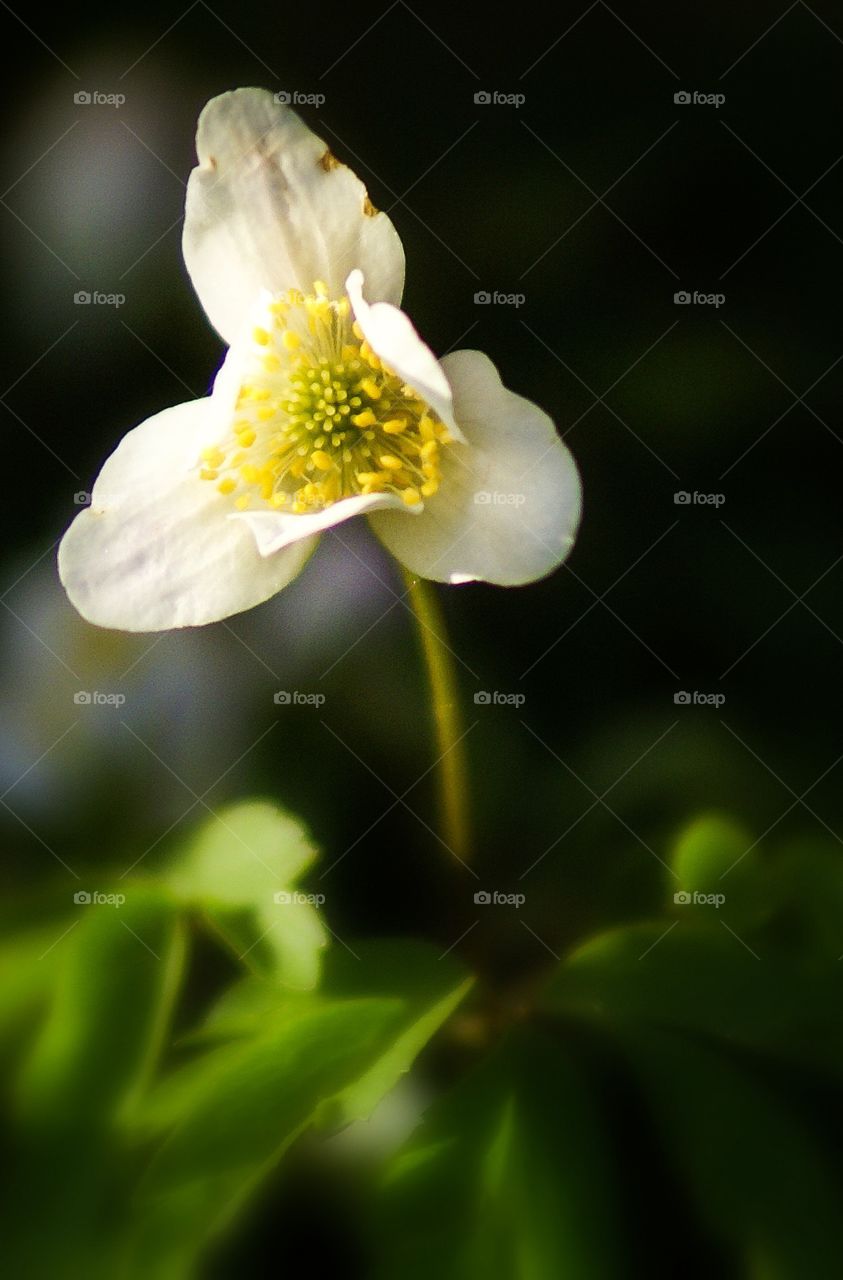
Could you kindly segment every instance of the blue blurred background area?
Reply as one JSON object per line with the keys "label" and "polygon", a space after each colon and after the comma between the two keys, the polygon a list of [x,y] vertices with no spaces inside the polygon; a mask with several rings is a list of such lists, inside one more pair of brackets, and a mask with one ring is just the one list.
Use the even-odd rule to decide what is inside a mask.
{"label": "blue blurred background area", "polygon": [[[9,887],[6,922],[41,912],[39,893],[60,904],[100,871],[159,873],[188,829],[230,800],[268,795],[302,817],[324,854],[314,874],[338,935],[420,934],[461,955],[501,991],[519,990],[596,933],[658,915],[673,902],[676,841],[700,814],[716,811],[741,827],[762,887],[775,879],[776,850],[816,850],[829,879],[805,877],[806,930],[821,967],[843,953],[841,753],[843,362],[839,301],[843,243],[840,127],[843,19],[831,3],[677,8],[663,3],[524,5],[502,23],[486,5],[255,6],[198,3],[4,13],[3,135],[0,145],[3,298],[0,378],[6,535],[0,548],[1,827]],[[267,605],[209,628],[142,637],[95,630],[75,615],[56,578],[55,546],[123,433],[163,407],[206,394],[224,353],[188,282],[179,242],[198,111],[216,93],[250,83],[311,98],[300,112],[396,223],[407,254],[406,310],[437,355],[466,346],[487,351],[511,387],[548,410],[579,463],[584,487],[584,521],[570,561],[546,581],[514,590],[475,585],[439,589],[455,656],[469,761],[476,846],[474,875],[455,862],[436,834],[433,728],[403,579],[362,521],[328,533],[300,578]],[[664,1151],[629,1113],[618,1118],[618,1164],[640,1161],[665,1188]],[[525,895],[518,913],[474,911],[479,888]],[[238,1256],[259,1259],[270,1229],[261,1218]],[[312,1186],[291,1213],[327,1214]],[[785,921],[769,943],[802,944]],[[699,1275],[727,1261],[702,1247]],[[320,703],[277,700],[288,691],[320,695]]]}

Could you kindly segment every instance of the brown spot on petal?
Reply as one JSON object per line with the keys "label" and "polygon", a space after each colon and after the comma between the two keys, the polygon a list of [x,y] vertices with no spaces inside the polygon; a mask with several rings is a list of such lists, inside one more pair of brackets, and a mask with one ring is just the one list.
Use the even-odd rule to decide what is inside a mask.
{"label": "brown spot on petal", "polygon": [[367,194],[363,202],[363,214],[368,217],[373,217],[377,215],[379,211],[377,209],[373,204]]}
{"label": "brown spot on petal", "polygon": [[340,167],[341,163],[328,148],[320,158],[319,164],[325,172],[329,172],[334,169]]}

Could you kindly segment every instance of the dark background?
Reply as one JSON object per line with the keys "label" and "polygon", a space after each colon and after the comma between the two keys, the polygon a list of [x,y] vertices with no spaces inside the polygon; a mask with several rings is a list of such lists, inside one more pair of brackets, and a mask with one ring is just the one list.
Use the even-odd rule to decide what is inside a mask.
{"label": "dark background", "polygon": [[[658,910],[673,892],[662,861],[683,824],[705,809],[725,810],[763,841],[840,836],[841,474],[843,355],[840,333],[843,20],[835,5],[560,5],[553,12],[521,4],[502,22],[486,6],[208,5],[105,6],[3,18],[3,336],[0,344],[7,532],[2,548],[4,742],[0,758],[6,855],[21,892],[46,879],[70,889],[95,866],[156,865],[181,829],[227,799],[265,792],[303,816],[322,845],[327,918],[340,937],[417,931],[449,947],[478,919],[460,947],[469,961],[504,979],[536,970],[597,929]],[[325,95],[324,105],[301,112],[394,220],[408,255],[404,306],[435,352],[473,345],[491,354],[508,384],[551,412],[582,469],[584,522],[570,562],[545,582],[513,591],[475,585],[441,590],[460,675],[472,773],[479,881],[460,868],[431,833],[432,748],[422,679],[401,579],[362,524],[328,535],[299,581],[260,609],[203,631],[140,638],[95,631],[75,616],[56,582],[54,546],[117,439],[148,414],[206,391],[223,353],[185,277],[179,228],[197,114],[211,95],[243,84]],[[527,894],[518,918],[474,911],[478,886]],[[324,692],[323,710],[276,707],[275,689]],[[74,705],[77,689],[123,692],[121,711]],[[122,108],[74,105],[75,91],[126,94]],[[75,291],[124,293],[123,307],[74,305]],[[522,708],[474,704],[481,689],[524,694]],[[475,305],[477,290],[525,294],[523,307]],[[723,306],[674,304],[677,290],[725,294]],[[726,94],[722,106],[673,103],[678,90]],[[479,90],[525,94],[521,107],[475,103]],[[678,690],[724,695],[723,706],[674,704]],[[674,503],[677,490],[723,495],[722,506]]]}

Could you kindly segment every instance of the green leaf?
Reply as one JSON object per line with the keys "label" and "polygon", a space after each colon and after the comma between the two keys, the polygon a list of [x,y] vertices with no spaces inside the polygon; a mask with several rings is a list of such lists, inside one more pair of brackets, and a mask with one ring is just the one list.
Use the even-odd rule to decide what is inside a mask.
{"label": "green leaf", "polygon": [[379,994],[402,999],[405,1009],[400,1032],[371,1068],[342,1093],[328,1113],[332,1120],[343,1122],[366,1119],[378,1103],[410,1068],[418,1054],[464,999],[473,983],[450,957],[441,958],[434,947],[412,940],[375,940],[355,944],[355,955],[335,953],[334,961],[326,975],[326,988],[337,994]]}
{"label": "green leaf", "polygon": [[223,809],[199,830],[168,874],[168,882],[182,899],[201,908],[238,957],[257,972],[266,974],[293,988],[310,989],[318,983],[322,950],[327,946],[327,936],[316,909],[317,896],[294,891],[292,886],[316,859],[316,850],[299,822],[269,802],[246,802]]}
{"label": "green leaf", "polygon": [[839,847],[828,842],[804,839],[782,850],[771,869],[772,891],[779,903],[781,915],[787,920],[789,941],[804,954],[817,956],[836,965],[841,952],[841,923],[843,919],[843,862]]}
{"label": "green leaf", "polygon": [[408,941],[355,943],[354,952],[336,948],[329,954],[320,991],[307,993],[286,991],[269,979],[246,977],[225,993],[189,1044],[210,1040],[213,1046],[161,1083],[144,1109],[142,1120],[147,1132],[170,1131],[154,1161],[143,1191],[147,1205],[141,1250],[144,1277],[181,1276],[214,1227],[222,1229],[300,1131],[312,1123],[339,1125],[367,1116],[410,1066],[416,1055],[467,992],[471,983],[451,957],[441,960],[432,946]]}
{"label": "green leaf", "polygon": [[182,856],[168,874],[169,884],[183,897],[206,906],[251,907],[271,903],[276,892],[287,890],[314,863],[317,853],[300,823],[278,807],[268,802],[248,801],[227,807],[209,819],[192,838]]}
{"label": "green leaf", "polygon": [[248,1036],[272,1017],[297,1016],[304,1000],[312,1002],[381,997],[400,1001],[402,1011],[393,1038],[361,1077],[325,1108],[324,1123],[334,1125],[368,1117],[376,1105],[409,1069],[419,1053],[465,997],[474,982],[450,956],[443,959],[431,945],[407,939],[354,941],[354,953],[337,947],[327,956],[319,993],[306,994],[281,992],[273,982],[254,977],[240,981],[223,994],[192,1041]]}
{"label": "green leaf", "polygon": [[79,1128],[107,1126],[130,1106],[146,1083],[158,1052],[181,975],[185,948],[184,934],[173,902],[150,887],[122,887],[127,902],[119,906],[95,903],[78,906],[78,919],[56,948],[60,960],[48,1015],[21,1071],[18,1087],[19,1103],[30,1124]]}
{"label": "green leaf", "polygon": [[440,1280],[602,1280],[621,1274],[613,1219],[614,1191],[609,1152],[589,1081],[554,1038],[536,1031],[520,1031],[431,1112],[409,1145],[391,1162],[380,1196],[376,1216],[379,1280],[427,1280],[433,1274]]}
{"label": "green leaf", "polygon": [[771,1280],[793,1280],[837,1274],[843,1251],[843,1231],[839,1211],[842,1188],[832,1172],[830,1161],[796,1112],[756,1073],[724,1057],[710,1047],[669,1033],[638,1030],[622,1034],[622,1042],[644,1089],[663,1144],[683,1177],[702,1221],[717,1240]]}
{"label": "green leaf", "polygon": [[168,1086],[170,1099],[181,1093],[179,1122],[155,1155],[143,1184],[132,1275],[154,1278],[187,1274],[188,1262],[201,1250],[209,1236],[225,1227],[254,1187],[313,1118],[321,1104],[360,1076],[394,1036],[401,1012],[400,1002],[384,999],[317,1003],[302,1000],[278,1020],[265,1022],[259,1035],[210,1051],[199,1070],[190,1067]]}
{"label": "green leaf", "polygon": [[329,1003],[282,1018],[251,1039],[210,1051],[200,1080],[193,1075],[190,1098],[185,1097],[184,1117],[158,1153],[149,1174],[147,1193],[152,1194],[221,1173],[253,1173],[283,1147],[309,1119],[317,1105],[356,1077],[394,1032],[400,1011],[399,1002],[378,999]]}
{"label": "green leaf", "polygon": [[686,919],[637,925],[610,931],[587,942],[559,967],[542,994],[541,1007],[549,1012],[584,1018],[614,1027],[643,1023],[709,1034],[739,1046],[773,1049],[782,1056],[839,1067],[843,1062],[843,1028],[829,1025],[829,1009],[839,1007],[843,993],[843,966],[832,967],[809,959],[797,961],[766,952],[761,960],[723,925],[714,908],[706,908],[708,923],[694,923]]}
{"label": "green leaf", "polygon": [[53,925],[25,932],[5,939],[0,947],[0,1034],[5,1035],[17,1031],[22,1020],[47,1001],[59,954],[56,947],[68,926],[68,920],[55,920]]}
{"label": "green leaf", "polygon": [[715,813],[699,817],[685,828],[674,849],[673,864],[683,888],[691,891],[698,890],[705,893],[717,891],[721,876],[729,873],[736,863],[743,865],[749,863],[757,871],[758,863],[756,851],[751,848],[753,841],[747,830],[727,817]]}
{"label": "green leaf", "polygon": [[685,828],[674,849],[672,863],[678,879],[674,884],[674,891],[679,890],[690,896],[692,902],[682,901],[677,904],[692,910],[706,909],[706,900],[715,894],[721,900],[720,906],[733,921],[743,924],[760,920],[770,909],[769,881],[763,875],[756,842],[747,830],[726,816],[714,813],[702,815]]}
{"label": "green leaf", "polygon": [[[130,1117],[156,1063],[179,988],[185,952],[184,930],[173,902],[155,890],[124,885],[118,890],[126,896],[124,905],[80,904],[66,936],[54,931],[49,957],[52,986],[44,1019],[17,1078],[14,1118],[16,1137],[15,1179],[3,1202],[4,1261],[14,1274],[59,1275],[72,1280],[109,1280],[121,1220],[119,1206],[130,1174],[121,1140],[123,1123]],[[32,1231],[32,1205],[38,1205],[50,1229]]]}

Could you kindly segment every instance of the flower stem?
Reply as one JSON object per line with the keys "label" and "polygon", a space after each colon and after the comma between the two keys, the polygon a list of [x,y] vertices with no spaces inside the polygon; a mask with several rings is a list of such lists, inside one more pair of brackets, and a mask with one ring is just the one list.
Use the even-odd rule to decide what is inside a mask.
{"label": "flower stem", "polygon": [[466,756],[452,651],[447,642],[444,618],[435,590],[431,584],[406,570],[402,570],[414,616],[431,694],[438,756],[440,815],[442,837],[453,853],[464,863],[470,860],[470,827],[468,805],[469,792]]}

